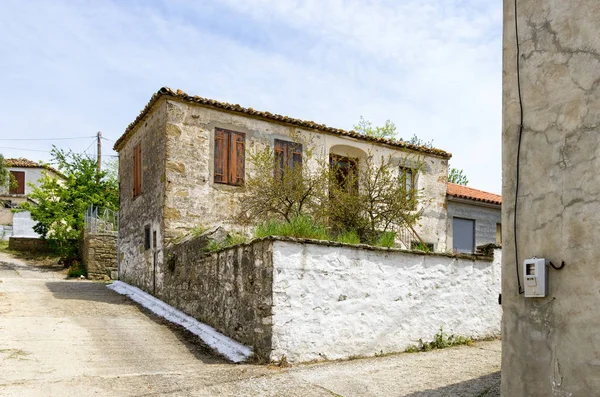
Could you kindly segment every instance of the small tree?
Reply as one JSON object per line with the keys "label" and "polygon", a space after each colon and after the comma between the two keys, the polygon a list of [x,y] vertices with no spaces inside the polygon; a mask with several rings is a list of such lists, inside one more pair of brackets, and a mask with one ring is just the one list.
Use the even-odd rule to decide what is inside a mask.
{"label": "small tree", "polygon": [[31,211],[32,219],[37,222],[33,229],[38,233],[52,242],[57,253],[64,257],[76,256],[78,247],[78,240],[83,229],[85,211],[91,205],[114,210],[118,210],[118,183],[114,176],[110,178],[105,171],[98,174],[95,160],[86,156],[53,147],[51,152],[52,162],[64,176],[64,180],[60,180],[44,171],[38,187],[34,186],[29,197],[33,202],[23,203],[21,210]]}
{"label": "small tree", "polygon": [[449,171],[448,178],[448,182],[460,185],[462,185],[466,186],[469,182],[467,177],[464,173],[462,169],[450,168]]}
{"label": "small tree", "polygon": [[10,173],[8,172],[6,164],[4,158],[2,154],[0,154],[0,187],[3,188],[7,186],[8,186],[10,179]]}
{"label": "small tree", "polygon": [[[377,159],[370,153],[363,161],[357,172],[349,172],[344,183],[339,183],[339,176],[333,169],[330,181],[330,199],[328,209],[329,220],[333,229],[339,232],[354,231],[358,234],[362,241],[374,245],[383,233],[397,232],[400,228],[414,225],[422,215],[422,208],[417,210],[417,204],[421,197],[421,190],[415,189],[414,184],[415,176],[422,167],[420,161],[414,161],[411,167],[401,167],[390,157]],[[348,188],[354,186],[358,188]]]}
{"label": "small tree", "polygon": [[303,145],[304,150],[299,161],[282,161],[281,156],[272,148],[268,146],[261,150],[249,153],[248,158],[251,170],[245,181],[245,194],[239,197],[238,204],[240,211],[237,215],[238,220],[245,224],[255,224],[259,222],[277,219],[288,223],[300,216],[306,216],[315,217],[326,196],[327,176],[323,163],[313,158],[313,152],[306,142],[300,143],[296,137],[294,144]]}

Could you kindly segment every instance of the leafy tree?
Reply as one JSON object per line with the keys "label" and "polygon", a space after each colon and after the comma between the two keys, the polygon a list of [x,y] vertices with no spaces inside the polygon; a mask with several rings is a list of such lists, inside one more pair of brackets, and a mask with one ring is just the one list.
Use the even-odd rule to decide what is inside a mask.
{"label": "leafy tree", "polygon": [[448,182],[456,184],[466,186],[469,182],[467,177],[464,173],[462,169],[450,168],[449,167]]}
{"label": "leafy tree", "polygon": [[63,150],[53,147],[51,152],[52,162],[64,176],[64,180],[58,179],[45,172],[38,187],[32,187],[32,192],[28,197],[34,202],[26,202],[20,209],[30,211],[33,220],[37,221],[34,230],[50,241],[57,252],[64,257],[72,257],[77,255],[78,241],[84,226],[84,217],[86,209],[91,205],[113,210],[118,210],[118,183],[115,177],[104,172],[97,173],[96,160],[87,156]]}
{"label": "leafy tree", "polygon": [[10,179],[10,173],[8,172],[4,158],[2,154],[0,154],[0,187],[4,187],[7,186]]}
{"label": "leafy tree", "polygon": [[325,165],[313,159],[312,151],[304,141],[303,143],[304,150],[301,162],[294,164],[290,161],[281,164],[278,170],[274,169],[277,157],[277,153],[268,145],[263,149],[248,154],[248,161],[252,170],[246,178],[245,185],[246,194],[238,198],[241,211],[237,216],[238,220],[245,224],[254,224],[275,219],[288,223],[300,216],[316,216],[318,207],[322,205],[326,192],[328,173]]}
{"label": "leafy tree", "polygon": [[[355,131],[366,136],[377,138],[396,138],[396,132],[397,128],[394,122],[390,120],[386,120],[384,126],[373,126],[372,122],[366,119],[362,116],[360,116],[359,122],[353,126]],[[423,146],[431,148],[433,147],[433,140],[429,141],[425,141],[414,134],[410,139],[406,140],[402,138],[397,139],[401,141],[416,146]]]}
{"label": "leafy tree", "polygon": [[377,138],[394,138],[396,135],[396,127],[394,123],[390,120],[386,120],[384,126],[374,126],[370,121],[363,118],[363,116],[360,116],[359,122],[355,125],[353,127],[355,131],[361,134]]}
{"label": "leafy tree", "polygon": [[[332,169],[329,196],[328,216],[331,227],[339,233],[353,231],[357,233],[362,241],[369,244],[376,244],[382,236],[393,234],[401,228],[414,225],[420,218],[422,214],[422,209],[417,210],[417,202],[422,199],[421,191],[413,188],[414,177],[421,168],[422,163],[417,159],[411,168],[400,169],[391,157],[377,159],[370,153],[361,163],[356,172],[349,172],[344,183],[340,183],[339,176]],[[348,188],[356,185],[359,188]]]}

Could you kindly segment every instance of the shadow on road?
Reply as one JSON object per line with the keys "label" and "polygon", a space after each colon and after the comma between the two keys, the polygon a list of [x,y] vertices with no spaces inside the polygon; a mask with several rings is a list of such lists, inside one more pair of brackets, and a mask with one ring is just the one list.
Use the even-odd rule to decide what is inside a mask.
{"label": "shadow on road", "polygon": [[[167,327],[196,358],[207,364],[222,364],[229,362],[218,355],[209,347],[202,342],[200,338],[183,327],[168,321],[136,303],[125,296],[117,293],[107,288],[107,284],[99,282],[80,281],[76,280],[66,281],[49,281],[44,283],[55,299],[68,300],[90,301],[114,305],[134,306],[138,311],[157,324]],[[129,312],[123,312],[126,316]],[[118,313],[113,310],[111,313]]]}
{"label": "shadow on road", "polygon": [[406,397],[452,397],[456,396],[469,397],[500,397],[499,389],[500,379],[500,371],[477,378],[435,389],[432,389],[414,393],[404,396]]}

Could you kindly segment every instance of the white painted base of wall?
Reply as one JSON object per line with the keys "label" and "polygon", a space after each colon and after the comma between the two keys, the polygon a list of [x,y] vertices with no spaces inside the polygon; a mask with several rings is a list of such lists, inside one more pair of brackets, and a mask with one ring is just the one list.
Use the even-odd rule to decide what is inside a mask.
{"label": "white painted base of wall", "polygon": [[439,255],[423,255],[394,251],[368,250],[349,247],[336,247],[280,241],[275,241],[273,249],[273,346],[271,360],[278,361],[284,354],[290,362],[348,358],[354,356],[370,356],[378,354],[404,351],[408,346],[418,344],[420,338],[430,342],[442,326],[446,333],[477,338],[500,335],[501,308],[498,304],[500,289],[500,250],[496,250],[494,261],[457,258]]}

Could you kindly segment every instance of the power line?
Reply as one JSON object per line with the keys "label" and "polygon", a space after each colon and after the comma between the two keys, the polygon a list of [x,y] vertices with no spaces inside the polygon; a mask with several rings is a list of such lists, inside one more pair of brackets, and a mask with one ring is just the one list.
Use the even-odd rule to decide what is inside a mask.
{"label": "power line", "polygon": [[95,136],[85,136],[83,137],[70,137],[48,138],[0,138],[0,141],[38,141],[57,140],[67,140],[84,139],[95,138]]}
{"label": "power line", "polygon": [[22,148],[8,147],[0,146],[0,149],[6,149],[17,150],[30,151],[41,152],[50,153],[50,151],[46,150],[28,149]]}

